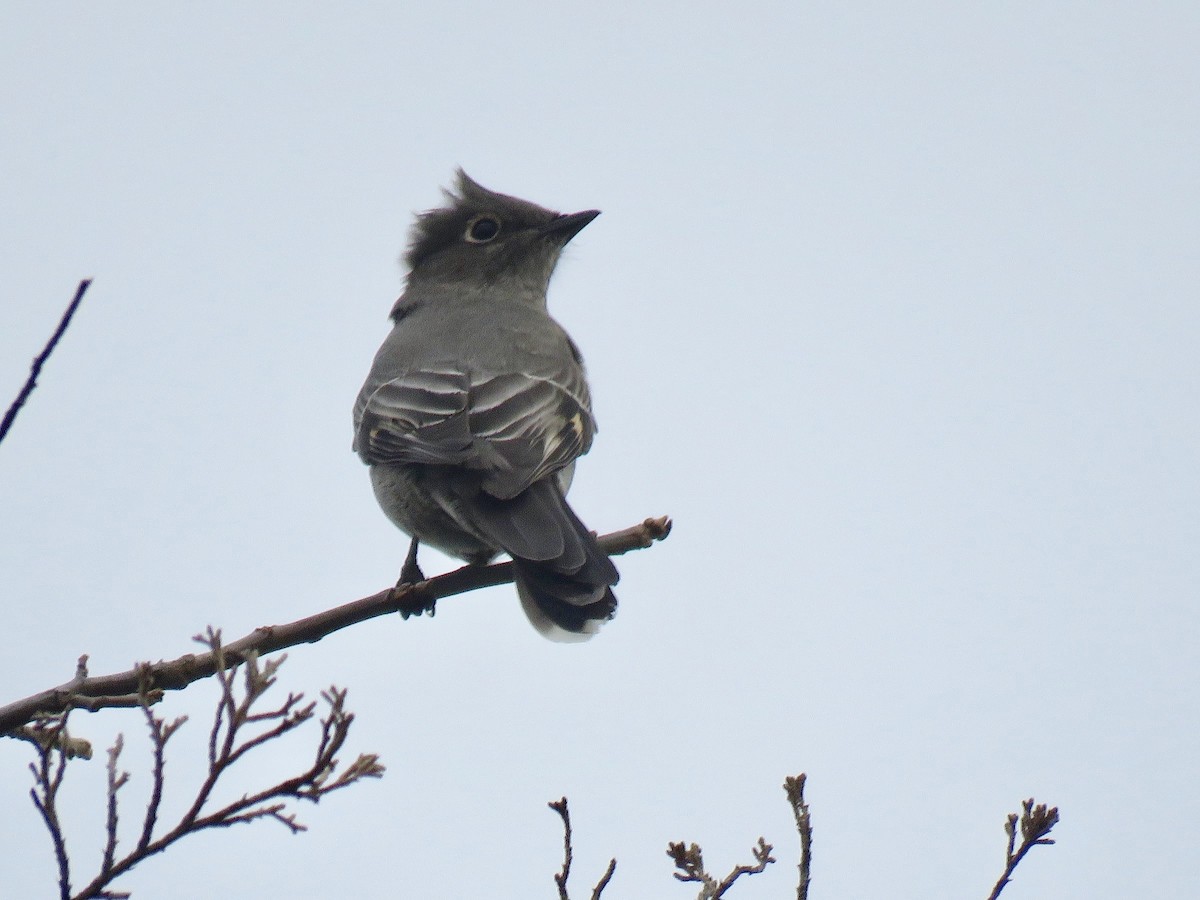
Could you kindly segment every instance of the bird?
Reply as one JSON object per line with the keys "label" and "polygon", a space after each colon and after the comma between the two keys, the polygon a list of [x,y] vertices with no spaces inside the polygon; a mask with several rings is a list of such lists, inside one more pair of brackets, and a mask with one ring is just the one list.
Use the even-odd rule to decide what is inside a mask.
{"label": "bird", "polygon": [[412,539],[398,584],[425,580],[416,558],[422,542],[474,565],[485,565],[503,552],[513,559],[515,585],[523,610],[536,630],[553,641],[586,641],[616,614],[618,570],[565,499],[578,458],[589,451],[597,430],[582,355],[572,339],[547,311],[547,287],[565,245],[600,214],[597,209],[565,214],[482,187],[460,168],[442,206],[417,215],[404,259],[408,268],[404,290],[390,312],[392,329],[378,351],[354,406],[354,450],[368,467],[375,496],[385,515]]}

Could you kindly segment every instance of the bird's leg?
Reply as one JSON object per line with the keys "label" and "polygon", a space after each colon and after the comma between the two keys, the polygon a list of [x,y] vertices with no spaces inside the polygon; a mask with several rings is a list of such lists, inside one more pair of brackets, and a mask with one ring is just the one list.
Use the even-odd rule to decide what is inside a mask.
{"label": "bird's leg", "polygon": [[[418,539],[414,537],[412,541],[395,590],[399,592],[426,579],[417,562],[417,555],[419,543]],[[435,613],[435,600],[426,599],[421,595],[425,593],[419,591],[405,604],[400,605],[399,611],[404,619],[414,615],[421,615],[427,613],[432,617]]]}
{"label": "bird's leg", "polygon": [[398,584],[414,584],[426,580],[424,575],[417,562],[417,557],[419,541],[415,536],[411,542],[409,550],[401,571]]}

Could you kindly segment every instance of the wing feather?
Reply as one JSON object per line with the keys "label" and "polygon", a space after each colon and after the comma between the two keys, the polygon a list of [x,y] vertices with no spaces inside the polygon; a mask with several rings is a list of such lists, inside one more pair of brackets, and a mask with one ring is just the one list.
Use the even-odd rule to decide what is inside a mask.
{"label": "wing feather", "polygon": [[531,484],[563,468],[589,449],[596,429],[582,372],[573,367],[552,376],[522,374],[474,375],[447,368],[410,371],[363,392],[356,408],[357,426],[355,448],[366,463],[407,463],[461,466],[480,472],[482,489],[501,499],[513,498]]}

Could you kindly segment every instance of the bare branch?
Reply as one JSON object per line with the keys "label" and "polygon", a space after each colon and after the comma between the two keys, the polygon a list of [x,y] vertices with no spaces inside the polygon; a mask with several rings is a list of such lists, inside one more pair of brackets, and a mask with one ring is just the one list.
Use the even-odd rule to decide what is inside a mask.
{"label": "bare branch", "polygon": [[711,879],[704,866],[701,847],[694,843],[688,845],[683,842],[669,842],[667,852],[680,871],[673,874],[676,879],[682,882],[695,882],[706,883],[710,881],[715,884],[715,879]]}
{"label": "bare branch", "polygon": [[787,776],[783,785],[788,801],[792,808],[800,841],[799,878],[797,888],[797,900],[807,900],[810,881],[812,832],[810,810],[804,799],[804,790],[806,782],[806,774],[802,773],[797,776]]}
{"label": "bare branch", "polygon": [[[572,833],[567,798],[563,797],[558,801],[549,802],[548,806],[558,813],[563,822],[564,834],[564,860],[561,872],[553,877],[558,890],[559,900],[570,900],[567,887],[573,857],[572,842]],[[614,857],[610,862],[605,872],[595,886],[591,895],[592,900],[600,900],[602,894],[613,876],[617,863]]]}
{"label": "bare branch", "polygon": [[137,845],[138,851],[144,851],[152,837],[162,799],[165,780],[165,745],[174,734],[187,720],[186,716],[179,717],[169,724],[154,715],[148,702],[142,705],[153,748],[152,788],[143,822],[142,832]]}
{"label": "bare branch", "polygon": [[18,413],[36,386],[41,370],[65,332],[91,283],[91,279],[84,279],[79,284],[75,295],[63,315],[57,328],[41,352],[32,362],[30,374],[17,396],[6,412],[0,424],[0,442],[7,435]]}
{"label": "bare branch", "polygon": [[[138,666],[128,671],[105,676],[87,677],[85,668],[70,681],[0,708],[0,734],[11,732],[40,714],[57,713],[69,708],[90,708],[84,698],[124,698],[138,693],[144,679],[148,698],[162,697],[155,691],[176,690],[250,659],[252,655],[266,655],[298,644],[316,642],[336,631],[373,618],[398,612],[411,614],[427,608],[438,599],[513,581],[512,563],[503,563],[489,566],[468,566],[415,585],[402,585],[284,625],[260,627],[236,641],[208,653],[187,654],[174,660]],[[647,519],[638,525],[600,537],[600,545],[607,554],[616,555],[648,547],[667,536],[672,526],[669,517]]]}
{"label": "bare branch", "polygon": [[[1046,804],[1034,805],[1034,798],[1023,801],[1023,811],[1019,818],[1017,814],[1011,814],[1007,817],[1005,828],[1007,836],[1006,865],[1003,873],[994,886],[987,900],[996,900],[1010,881],[1013,873],[1023,858],[1034,846],[1055,844],[1054,840],[1046,837],[1060,820],[1057,807],[1048,808]],[[1020,847],[1014,851],[1018,820],[1020,824],[1022,840]]]}
{"label": "bare branch", "polygon": [[715,900],[722,897],[738,878],[744,875],[758,874],[764,871],[766,866],[776,861],[770,854],[773,848],[760,836],[757,845],[751,850],[756,862],[754,866],[740,865],[736,866],[724,880],[719,884],[716,892],[713,896]]}
{"label": "bare branch", "polygon": [[67,720],[69,712],[37,723],[28,730],[38,738],[28,737],[38,749],[38,761],[30,765],[35,781],[35,786],[30,792],[33,803],[42,817],[51,838],[59,874],[60,900],[69,900],[71,884],[69,861],[57,808],[57,795],[62,783],[70,753],[64,748],[71,746],[67,734]]}
{"label": "bare branch", "polygon": [[[209,735],[209,767],[190,807],[173,827],[155,837],[165,781],[165,746],[186,720],[181,717],[169,723],[153,714],[148,696],[141,704],[153,747],[152,790],[138,842],[132,851],[118,859],[118,795],[130,776],[119,768],[124,740],[120,734],[108,752],[106,836],[99,871],[88,885],[73,895],[65,843],[56,801],[73,744],[66,733],[67,712],[20,729],[18,735],[34,744],[39,757],[31,766],[36,784],[31,796],[51,836],[59,869],[60,897],[65,900],[127,896],[109,889],[110,884],[137,864],[189,834],[211,828],[221,828],[271,818],[296,833],[306,829],[286,807],[289,798],[318,802],[323,796],[366,778],[380,777],[385,770],[374,754],[360,754],[349,767],[341,767],[337,758],[346,741],[354,716],[345,707],[346,691],[333,687],[321,693],[329,711],[323,718],[312,765],[302,773],[253,794],[245,795],[213,811],[208,806],[222,775],[240,758],[313,718],[314,704],[300,705],[301,695],[291,693],[277,708],[257,713],[254,706],[274,684],[281,658],[260,662],[252,652],[244,666],[234,661],[216,673],[221,689]],[[210,629],[202,639],[216,660],[227,661],[218,630]],[[152,667],[142,665],[143,686]],[[77,676],[86,679],[85,665],[81,663]],[[244,680],[238,678],[239,670],[244,670]]]}
{"label": "bare branch", "polygon": [[118,775],[118,763],[123,747],[123,735],[119,734],[108,752],[107,775],[107,817],[106,822],[107,838],[101,866],[101,873],[111,871],[118,841],[118,804],[117,793],[128,781],[130,773],[122,771]]}
{"label": "bare branch", "polygon": [[573,855],[572,848],[572,836],[567,799],[565,796],[558,801],[548,803],[549,807],[558,813],[563,822],[564,836],[564,858],[561,872],[554,876],[554,880],[557,887],[560,900],[569,900],[567,887]]}
{"label": "bare branch", "polygon": [[602,894],[614,875],[617,862],[615,858],[611,858],[608,867],[595,887],[591,896],[591,900],[600,900]]}
{"label": "bare branch", "polygon": [[741,876],[758,874],[764,871],[766,866],[776,861],[770,854],[773,848],[761,836],[751,853],[756,861],[755,865],[737,865],[720,883],[705,869],[700,846],[694,843],[687,845],[682,842],[669,843],[667,852],[680,871],[673,873],[675,878],[682,882],[696,882],[701,884],[701,890],[697,896],[698,900],[720,900]]}

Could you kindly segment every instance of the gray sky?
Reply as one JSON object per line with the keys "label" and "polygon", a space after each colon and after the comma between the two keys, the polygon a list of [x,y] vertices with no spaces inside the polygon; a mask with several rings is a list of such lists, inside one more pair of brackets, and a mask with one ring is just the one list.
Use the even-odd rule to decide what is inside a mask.
{"label": "gray sky", "polygon": [[[764,834],[781,862],[730,895],[745,900],[793,893],[796,840],[780,783],[806,770],[816,829],[814,897],[985,897],[1003,862],[1003,817],[1029,795],[1062,807],[1057,846],[1033,852],[1006,897],[1194,898],[1200,764],[1197,654],[1200,259],[1200,6],[1182,3],[961,4],[458,4],[121,6],[8,4],[0,15],[0,261],[0,392],[7,404],[83,275],[96,284],[0,454],[1,598],[9,637],[0,666],[6,701],[66,680],[85,651],[96,674],[192,650],[188,637],[211,623],[236,636],[378,591],[396,578],[406,543],[374,504],[365,470],[350,451],[350,410],[403,279],[398,261],[413,212],[436,205],[457,164],[487,186],[563,210],[605,210],[572,245],[551,287],[551,306],[588,357],[600,432],[571,493],[576,511],[600,532],[669,512],[677,528],[666,544],[621,559],[620,615],[589,645],[554,646],[532,632],[510,586],[444,602],[435,620],[380,619],[292,653],[282,681],[312,695],[332,681],[348,688],[357,719],[350,746],[382,755],[388,776],[299,811],[311,831],[295,838],[269,823],[190,839],[117,885],[140,896],[553,897],[562,837],[546,801],[568,794],[575,815],[578,891],[618,857],[609,897],[694,897],[671,879],[666,842],[694,839],[723,873]],[[0,742],[0,842],[12,896],[52,895],[52,851],[28,799],[27,747]],[[103,757],[69,772],[70,834],[82,875],[98,862],[102,821]],[[170,768],[174,809],[187,798],[212,690],[199,686],[163,704],[164,715],[191,714]],[[127,732],[131,817],[147,787],[137,715],[78,716],[74,728],[100,746]],[[237,792],[308,754],[302,739],[247,762]],[[430,553],[427,573],[452,565]]]}

